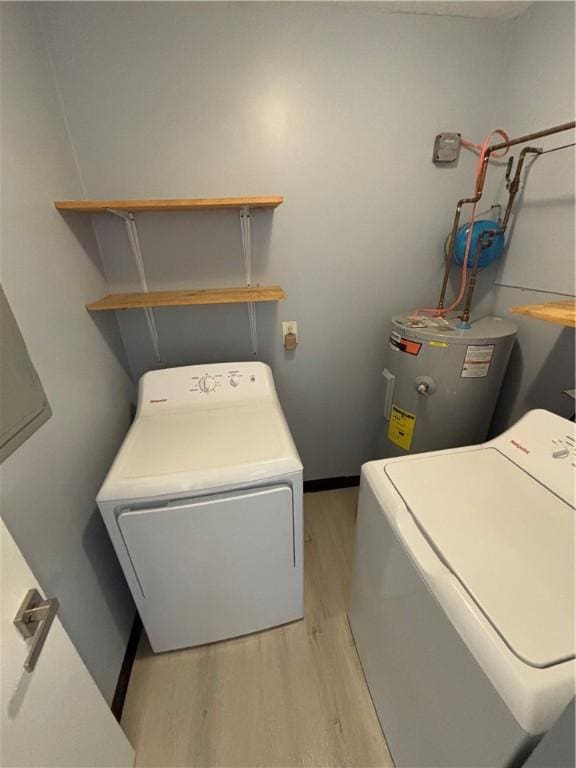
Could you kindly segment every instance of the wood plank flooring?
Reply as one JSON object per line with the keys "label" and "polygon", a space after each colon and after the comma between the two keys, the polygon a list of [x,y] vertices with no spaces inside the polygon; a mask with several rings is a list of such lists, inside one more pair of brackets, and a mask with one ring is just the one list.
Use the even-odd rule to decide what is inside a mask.
{"label": "wood plank flooring", "polygon": [[353,548],[357,489],[305,494],[305,620],[249,636],[202,647],[154,655],[143,635],[131,677],[122,724],[136,751],[136,766],[186,766],[192,768],[219,766],[284,766],[354,766],[387,768],[393,765],[367,689],[346,616],[346,609]]}

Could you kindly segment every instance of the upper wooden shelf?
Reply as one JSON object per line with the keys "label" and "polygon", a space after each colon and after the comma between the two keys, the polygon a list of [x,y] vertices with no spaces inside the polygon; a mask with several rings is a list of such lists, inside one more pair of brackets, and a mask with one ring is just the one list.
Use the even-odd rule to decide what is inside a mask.
{"label": "upper wooden shelf", "polygon": [[213,289],[183,290],[112,294],[105,296],[99,300],[86,305],[87,310],[98,311],[153,307],[168,307],[198,305],[264,302],[284,300],[287,296],[281,286],[272,286],[256,286]]}
{"label": "upper wooden shelf", "polygon": [[569,301],[551,302],[540,304],[523,305],[510,308],[512,313],[525,315],[548,322],[570,327],[576,327],[576,300],[567,300]]}
{"label": "upper wooden shelf", "polygon": [[274,209],[283,202],[283,196],[260,196],[253,197],[217,198],[146,200],[86,200],[56,201],[55,206],[58,210],[92,214],[104,213],[110,210],[116,210],[128,212],[149,212],[227,209],[240,209],[245,207]]}

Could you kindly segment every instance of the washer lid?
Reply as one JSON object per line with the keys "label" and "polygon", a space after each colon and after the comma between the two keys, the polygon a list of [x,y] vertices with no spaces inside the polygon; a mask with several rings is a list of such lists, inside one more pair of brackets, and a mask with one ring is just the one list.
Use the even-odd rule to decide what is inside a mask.
{"label": "washer lid", "polygon": [[302,466],[280,407],[275,402],[248,403],[197,409],[183,409],[151,415],[138,415],[98,495],[98,501],[131,499],[185,493],[190,491],[243,484],[300,471]]}
{"label": "washer lid", "polygon": [[464,586],[509,647],[521,659],[534,667],[546,667],[574,657],[574,509],[493,447],[403,460],[386,465],[385,471],[406,503],[417,523],[437,553]]}

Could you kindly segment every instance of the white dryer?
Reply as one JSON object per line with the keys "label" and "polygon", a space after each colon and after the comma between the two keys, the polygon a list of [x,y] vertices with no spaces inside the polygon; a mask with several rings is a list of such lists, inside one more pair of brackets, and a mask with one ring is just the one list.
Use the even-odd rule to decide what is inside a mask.
{"label": "white dryer", "polygon": [[574,424],[544,410],[531,411],[503,435],[485,444],[369,463],[362,469],[349,619],[363,668],[384,733],[397,767],[446,766],[518,766],[574,696],[575,676],[574,603],[574,490],[576,455]]}
{"label": "white dryer", "polygon": [[203,644],[253,632],[303,617],[302,466],[279,403],[269,367],[259,362],[184,367],[149,372],[140,380],[137,416],[96,499],[152,646],[155,652]]}

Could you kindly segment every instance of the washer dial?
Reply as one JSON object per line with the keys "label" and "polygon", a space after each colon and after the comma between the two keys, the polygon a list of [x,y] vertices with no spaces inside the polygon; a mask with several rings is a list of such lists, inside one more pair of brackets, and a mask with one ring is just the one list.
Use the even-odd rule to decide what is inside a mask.
{"label": "washer dial", "polygon": [[215,389],[216,383],[215,379],[211,375],[206,374],[200,378],[199,383],[199,387],[202,392],[207,393],[211,392]]}

